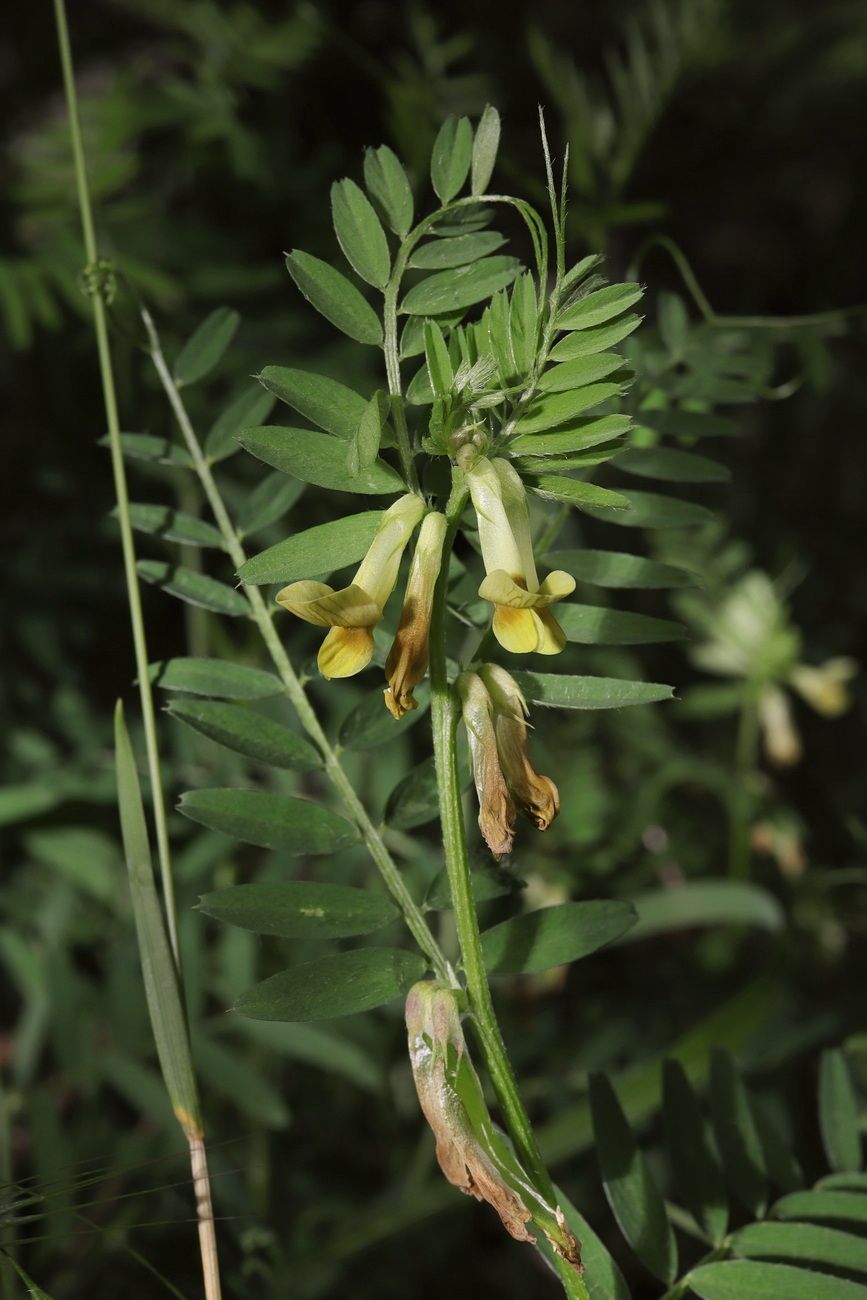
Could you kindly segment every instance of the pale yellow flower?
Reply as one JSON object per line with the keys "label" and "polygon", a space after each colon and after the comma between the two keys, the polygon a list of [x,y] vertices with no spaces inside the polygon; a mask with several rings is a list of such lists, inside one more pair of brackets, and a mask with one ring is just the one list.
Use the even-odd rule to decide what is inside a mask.
{"label": "pale yellow flower", "polygon": [[479,588],[479,596],[494,603],[493,631],[502,647],[514,653],[556,654],[565,647],[567,638],[547,607],[575,590],[575,579],[563,571],[553,571],[539,584],[533,553],[526,493],[520,477],[508,461],[498,458],[492,460],[482,457],[467,472],[466,477],[478,519],[479,537],[487,576]]}
{"label": "pale yellow flower", "polygon": [[318,655],[318,667],[326,678],[352,676],[366,667],[374,651],[373,627],[383,618],[383,609],[396,584],[402,555],[413,531],[424,513],[424,503],[417,495],[406,494],[385,510],[375,536],[350,585],[338,592],[322,582],[300,581],[283,588],[277,595],[276,601],[297,616],[315,625],[330,628]]}

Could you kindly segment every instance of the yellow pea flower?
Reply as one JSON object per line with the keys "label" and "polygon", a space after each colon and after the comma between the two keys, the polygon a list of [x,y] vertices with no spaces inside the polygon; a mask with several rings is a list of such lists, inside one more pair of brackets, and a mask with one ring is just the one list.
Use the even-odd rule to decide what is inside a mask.
{"label": "yellow pea flower", "polygon": [[566,636],[547,607],[575,590],[575,579],[563,571],[553,571],[539,584],[533,553],[526,492],[519,476],[507,460],[480,458],[467,473],[467,481],[478,519],[479,535],[486,576],[479,589],[479,595],[494,604],[493,631],[501,647],[514,653],[556,654],[565,647]]}
{"label": "yellow pea flower", "polygon": [[318,664],[321,673],[327,678],[352,676],[368,665],[374,649],[372,629],[383,617],[383,609],[396,584],[402,555],[414,529],[424,514],[424,504],[420,497],[407,493],[384,512],[375,536],[350,585],[338,592],[322,582],[300,581],[283,588],[276,596],[277,602],[297,616],[312,624],[330,629],[319,651]]}

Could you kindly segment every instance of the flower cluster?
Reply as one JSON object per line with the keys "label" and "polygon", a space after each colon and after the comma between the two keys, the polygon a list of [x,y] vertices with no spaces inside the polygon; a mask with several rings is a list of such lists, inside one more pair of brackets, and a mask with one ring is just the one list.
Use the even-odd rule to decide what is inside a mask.
{"label": "flower cluster", "polygon": [[539,829],[545,831],[559,812],[559,793],[553,781],[535,771],[529,757],[526,716],[528,712],[526,701],[517,683],[505,670],[495,664],[484,664],[477,671],[461,673],[456,684],[468,737],[472,770],[480,807],[478,827],[496,859],[511,851],[514,835],[513,828],[518,809]]}
{"label": "flower cluster", "polygon": [[[318,667],[326,678],[352,676],[367,666],[374,652],[373,627],[382,620],[384,607],[395,586],[403,553],[417,525],[422,522],[397,631],[386,665],[385,704],[397,720],[418,706],[412,692],[426,674],[434,588],[440,571],[447,528],[445,515],[425,511],[424,501],[415,494],[405,494],[383,513],[377,532],[350,585],[338,591],[324,583],[308,580],[293,583],[279,591],[276,602],[303,620],[329,629],[318,655]],[[504,649],[514,653],[554,654],[562,650],[567,640],[548,607],[574,590],[575,579],[559,570],[539,582],[534,560],[526,495],[522,480],[507,460],[480,456],[466,467],[466,480],[478,522],[479,539],[486,573],[478,594],[493,604],[493,633]]]}

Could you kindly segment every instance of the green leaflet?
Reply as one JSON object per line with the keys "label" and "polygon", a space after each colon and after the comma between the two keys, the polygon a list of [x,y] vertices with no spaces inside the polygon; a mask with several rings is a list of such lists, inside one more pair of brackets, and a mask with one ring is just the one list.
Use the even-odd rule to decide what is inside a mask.
{"label": "green leaflet", "polygon": [[623,415],[607,415],[575,420],[568,428],[549,433],[543,432],[520,436],[509,442],[508,447],[510,452],[523,455],[561,455],[609,441],[627,432],[633,426],[630,417]]}
{"label": "green leaflet", "polygon": [[390,494],[402,490],[403,483],[396,471],[380,459],[360,470],[357,476],[351,475],[346,464],[347,448],[339,439],[313,431],[282,426],[264,426],[245,430],[239,441],[252,454],[284,473],[307,482],[335,490],[370,495]]}
{"label": "green leaflet", "polygon": [[647,644],[657,642],[682,640],[687,636],[686,629],[679,623],[639,614],[596,606],[572,604],[558,604],[555,615],[568,640],[580,644],[604,644],[608,645]]}
{"label": "green leaflet", "polygon": [[832,1268],[867,1273],[867,1242],[864,1238],[830,1227],[804,1223],[777,1223],[769,1221],[747,1225],[734,1233],[731,1239],[731,1249],[738,1257],[803,1260],[811,1267],[821,1264]]}
{"label": "green leaflet", "polygon": [[848,1222],[862,1225],[867,1224],[867,1196],[854,1194],[850,1191],[830,1190],[792,1192],[774,1204],[772,1211],[774,1218],[793,1220]]}
{"label": "green leaflet", "polygon": [[334,853],[358,841],[358,832],[345,818],[308,800],[251,790],[229,789],[207,789],[187,792],[181,795],[177,809],[192,820],[237,839],[266,848],[280,848],[296,854]]}
{"label": "green leaflet", "polygon": [[550,551],[543,557],[545,565],[558,569],[563,569],[580,581],[603,587],[618,589],[680,587],[697,585],[697,578],[687,570],[674,566],[619,552],[593,551],[577,551]]}
{"label": "green leaflet", "polygon": [[707,925],[750,925],[772,932],[779,932],[786,925],[782,907],[770,892],[750,882],[718,880],[688,880],[669,889],[647,891],[631,899],[638,913],[638,923],[626,941]]}
{"label": "green leaflet", "polygon": [[170,541],[203,547],[222,547],[222,537],[218,529],[204,521],[164,505],[139,503],[129,503],[130,524],[137,530],[162,537]]}
{"label": "green leaflet", "polygon": [[473,143],[471,173],[471,193],[475,196],[483,194],[488,186],[494,167],[500,139],[500,117],[496,108],[487,104],[477,126]]}
{"label": "green leaflet", "polygon": [[546,431],[568,422],[585,411],[618,395],[622,386],[617,383],[595,383],[569,391],[552,393],[534,397],[517,423],[516,431],[519,436]]}
{"label": "green leaflet", "polygon": [[293,250],[286,258],[286,266],[298,289],[317,311],[345,334],[361,343],[377,346],[382,342],[382,325],[377,313],[353,284],[330,264],[300,250]]}
{"label": "green leaflet", "polygon": [[724,1238],[728,1224],[728,1206],[720,1161],[688,1077],[680,1062],[668,1058],[663,1063],[663,1114],[668,1155],[678,1190],[684,1205],[716,1245]]}
{"label": "green leaflet", "polygon": [[550,355],[552,361],[565,362],[590,354],[603,351],[621,341],[636,329],[644,318],[633,314],[627,314],[609,323],[594,328],[578,330],[563,337],[552,349]]}
{"label": "green leaflet", "polygon": [[448,203],[461,189],[469,172],[473,154],[473,132],[468,118],[449,115],[444,121],[435,141],[431,159],[431,180],[435,192],[443,204]]}
{"label": "green leaflet", "polygon": [[821,1055],[819,1083],[819,1110],[822,1139],[830,1166],[834,1171],[857,1173],[862,1167],[862,1144],[858,1124],[858,1106],[846,1058],[839,1049],[827,1049]]}
{"label": "green leaflet", "polygon": [[731,476],[727,467],[706,457],[693,453],[665,447],[650,447],[646,448],[632,447],[618,459],[618,468],[639,476],[676,482],[728,482]]}
{"label": "green leaflet", "polygon": [[367,400],[346,386],[328,377],[311,372],[278,366],[266,366],[256,378],[271,393],[328,432],[348,441],[352,439],[367,407]]}
{"label": "green leaflet", "polygon": [[385,823],[395,829],[408,830],[427,823],[439,814],[439,798],[434,760],[432,756],[408,772],[398,783],[389,795],[384,816]]}
{"label": "green leaflet", "polygon": [[518,670],[511,673],[529,703],[553,707],[588,709],[619,708],[627,705],[650,703],[672,698],[674,689],[670,686],[598,677],[543,674]]}
{"label": "green leaflet", "polygon": [[631,905],[614,901],[572,902],[545,908],[509,919],[483,932],[481,936],[482,948],[486,967],[492,973],[526,974],[540,971],[585,957],[624,934],[635,923],[636,915]]}
{"label": "green leaflet", "polygon": [[182,350],[175,363],[174,378],[178,388],[195,382],[207,375],[218,363],[231,343],[240,322],[240,317],[237,312],[221,306],[213,311],[197,329]]}
{"label": "green leaflet", "polygon": [[531,475],[527,479],[527,487],[538,495],[545,499],[557,501],[583,509],[593,507],[598,511],[597,517],[609,518],[609,511],[625,511],[630,507],[631,498],[582,480],[568,478],[550,474]]}
{"label": "green leaflet", "polygon": [[507,241],[499,232],[480,232],[472,234],[460,235],[448,240],[434,239],[419,244],[413,251],[408,262],[408,267],[429,270],[443,270],[467,265],[493,253]]}
{"label": "green leaflet", "polygon": [[383,390],[377,390],[368,403],[351,440],[346,459],[347,468],[351,476],[355,478],[362,469],[368,469],[376,460],[387,424],[390,407],[388,394]]}
{"label": "green leaflet", "polygon": [[203,895],[197,905],[199,910],[221,921],[261,934],[268,934],[290,939],[310,937],[339,938],[370,933],[384,927],[399,916],[398,909],[386,898],[366,890],[332,883],[307,881],[244,883]]}
{"label": "green leaflet", "polygon": [[762,1217],[767,1203],[767,1178],[764,1156],[744,1085],[738,1074],[732,1056],[722,1048],[714,1047],[711,1054],[710,1083],[710,1110],[716,1142],[721,1155],[727,1180],[739,1198],[755,1217]]}
{"label": "green leaflet", "polygon": [[248,494],[239,511],[238,524],[240,531],[245,535],[253,534],[267,527],[281,518],[295,503],[305,490],[305,485],[301,481],[290,478],[278,471],[274,471],[264,477],[256,487]]}
{"label": "green leaflet", "polygon": [[361,560],[368,550],[382,517],[382,511],[374,510],[347,516],[298,532],[251,558],[238,570],[238,577],[245,583],[255,585],[270,583],[286,584],[304,579],[322,577]]}
{"label": "green leaflet", "polygon": [[589,1093],[595,1143],[606,1194],[619,1227],[638,1257],[653,1274],[670,1285],[677,1273],[677,1249],[672,1229],[668,1221],[663,1200],[652,1179],[614,1091],[606,1076],[594,1073],[590,1075]]}
{"label": "green leaflet", "polygon": [[762,1300],[867,1300],[867,1286],[838,1277],[825,1275],[809,1268],[798,1268],[782,1264],[757,1262],[746,1260],[732,1260],[705,1264],[691,1271],[688,1277],[691,1290],[703,1300]]}
{"label": "green leaflet", "polygon": [[176,658],[149,664],[149,675],[153,684],[167,690],[180,691],[196,695],[213,696],[231,699],[262,699],[284,693],[284,686],[274,674],[226,660],[202,658]]}
{"label": "green leaflet", "polygon": [[517,259],[506,256],[494,256],[480,259],[472,264],[431,274],[408,291],[400,306],[401,312],[411,315],[435,315],[465,308],[488,298],[511,283],[520,271],[521,265]]}
{"label": "green leaflet", "polygon": [[568,306],[558,317],[556,323],[558,329],[565,330],[590,328],[598,325],[625,311],[641,298],[643,291],[638,283],[625,283],[606,286],[589,294]]}
{"label": "green leaflet", "polygon": [[357,184],[349,178],[333,183],[331,191],[331,206],[334,229],[344,255],[361,278],[377,288],[383,289],[389,280],[391,263],[387,240],[374,208]]}
{"label": "green leaflet", "polygon": [[397,157],[387,145],[376,149],[366,148],[364,159],[364,180],[369,193],[382,210],[391,229],[403,240],[413,223],[413,198],[404,168]]}
{"label": "green leaflet", "polygon": [[317,752],[304,738],[255,710],[239,705],[208,700],[171,701],[167,711],[201,734],[231,750],[271,766],[292,770],[309,770],[322,766]]}
{"label": "green leaflet", "polygon": [[393,948],[368,947],[353,950],[301,964],[272,976],[240,996],[235,1004],[235,1010],[247,1017],[268,1020],[304,1021],[345,1016],[374,1008],[405,994],[425,972],[427,962],[420,955]]}
{"label": "green leaflet", "polygon": [[633,490],[629,488],[628,493],[629,508],[617,514],[597,512],[592,505],[587,507],[588,512],[595,517],[628,527],[681,527],[702,525],[714,521],[714,512],[699,504],[658,494]]}
{"label": "green leaflet", "polygon": [[538,386],[541,391],[551,393],[569,390],[597,382],[625,365],[624,358],[617,353],[601,352],[590,355],[584,355],[553,366],[543,372],[538,381]]}
{"label": "green leaflet", "polygon": [[163,590],[188,603],[200,606],[215,612],[234,617],[249,615],[249,606],[245,598],[234,589],[206,575],[198,573],[181,565],[151,560],[138,560],[135,567],[143,580],[158,586]]}
{"label": "green leaflet", "polygon": [[[124,455],[131,458],[176,466],[191,467],[191,461],[188,454],[184,448],[168,439],[152,435],[123,432],[121,436],[121,447]],[[105,435],[98,440],[100,446],[110,446],[109,436]]]}
{"label": "green leaflet", "polygon": [[228,406],[216,420],[207,434],[204,445],[205,455],[210,464],[216,463],[237,452],[240,448],[236,437],[245,426],[261,424],[270,414],[274,404],[274,395],[265,391],[256,383],[248,387]]}

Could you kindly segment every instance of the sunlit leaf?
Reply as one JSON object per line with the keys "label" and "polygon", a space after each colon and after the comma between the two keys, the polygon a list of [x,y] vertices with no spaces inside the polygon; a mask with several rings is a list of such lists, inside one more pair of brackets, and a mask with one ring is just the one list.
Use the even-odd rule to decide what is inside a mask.
{"label": "sunlit leaf", "polygon": [[638,283],[625,283],[606,286],[581,298],[567,307],[558,317],[556,323],[558,329],[588,329],[596,326],[627,310],[642,297],[643,289]]}
{"label": "sunlit leaf", "polygon": [[400,307],[401,312],[412,315],[435,315],[467,307],[484,300],[511,283],[520,271],[521,265],[517,259],[506,256],[494,256],[481,259],[471,264],[431,274],[408,291]]}
{"label": "sunlit leaf", "polygon": [[238,577],[246,584],[287,583],[309,578],[321,577],[361,560],[368,550],[382,517],[382,511],[375,510],[347,516],[298,532],[252,557],[238,571]]}
{"label": "sunlit leaf", "polygon": [[404,484],[397,472],[380,459],[352,476],[346,465],[346,446],[341,440],[315,431],[279,426],[264,426],[254,429],[247,429],[240,439],[241,445],[261,460],[284,473],[307,482],[335,490],[370,495],[390,494],[401,490]]}
{"label": "sunlit leaf", "polygon": [[353,437],[367,406],[367,400],[353,390],[333,379],[316,373],[279,366],[266,366],[256,378],[268,391],[325,430],[342,439],[349,440]]}
{"label": "sunlit leaf", "polygon": [[379,204],[391,229],[400,237],[404,238],[412,225],[413,213],[413,198],[405,170],[397,157],[389,147],[384,145],[378,148],[366,148],[364,159],[364,172],[365,184],[371,197]]}
{"label": "sunlit leaf", "polygon": [[483,194],[488,186],[496,160],[500,136],[500,117],[496,108],[487,104],[476,128],[472,151],[471,192],[474,196]]}
{"label": "sunlit leaf", "polygon": [[[348,336],[362,343],[378,346],[382,339],[382,324],[374,309],[353,284],[330,264],[300,250],[293,250],[286,258],[287,269],[301,293],[322,316]],[[247,423],[259,423],[262,417]]]}
{"label": "sunlit leaf", "polygon": [[674,688],[665,685],[598,677],[535,673],[519,670],[511,672],[529,703],[554,707],[585,709],[619,708],[628,705],[649,703],[672,698]]}
{"label": "sunlit leaf", "polygon": [[389,279],[391,262],[386,236],[373,207],[358,185],[349,178],[332,184],[331,195],[331,206],[334,229],[344,255],[362,279],[378,288],[384,288]]}
{"label": "sunlit leaf", "polygon": [[553,361],[565,362],[593,353],[603,351],[621,341],[636,329],[643,318],[634,314],[627,314],[611,322],[594,328],[578,330],[561,338],[551,350],[550,356]]}
{"label": "sunlit leaf", "polygon": [[538,388],[544,392],[561,392],[597,382],[624,366],[624,358],[617,353],[601,352],[590,355],[583,355],[576,358],[553,366],[543,372],[538,381]]}
{"label": "sunlit leaf", "polygon": [[586,385],[573,390],[540,395],[532,400],[517,422],[516,431],[520,436],[545,431],[566,423],[587,410],[618,395],[622,386],[614,381]]}
{"label": "sunlit leaf", "polygon": [[431,159],[431,179],[434,190],[443,204],[448,203],[462,187],[469,172],[473,154],[473,135],[469,118],[450,115],[444,121],[435,141]]}
{"label": "sunlit leaf", "polygon": [[625,511],[629,507],[631,498],[585,481],[551,474],[528,475],[527,487],[542,498],[556,501],[583,509],[593,509],[599,512]]}
{"label": "sunlit leaf", "polygon": [[474,234],[461,235],[449,240],[433,239],[419,245],[413,250],[408,263],[409,267],[428,270],[442,270],[467,265],[493,253],[506,242],[505,237],[498,232],[481,232]]}

